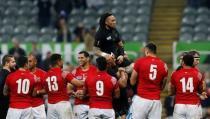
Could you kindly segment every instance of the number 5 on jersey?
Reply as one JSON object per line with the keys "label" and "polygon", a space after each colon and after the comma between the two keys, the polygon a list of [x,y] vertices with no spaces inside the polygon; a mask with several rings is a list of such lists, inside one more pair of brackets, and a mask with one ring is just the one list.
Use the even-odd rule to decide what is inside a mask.
{"label": "number 5 on jersey", "polygon": [[155,80],[157,76],[157,65],[151,64],[150,67],[149,79],[151,80]]}

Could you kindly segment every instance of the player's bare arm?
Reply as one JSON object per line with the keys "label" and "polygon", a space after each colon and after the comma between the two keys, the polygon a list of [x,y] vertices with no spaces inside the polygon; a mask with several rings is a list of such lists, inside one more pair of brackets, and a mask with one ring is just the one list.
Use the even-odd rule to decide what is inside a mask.
{"label": "player's bare arm", "polygon": [[115,98],[119,98],[120,96],[120,88],[119,87],[114,90],[114,94],[113,97]]}
{"label": "player's bare arm", "polygon": [[133,69],[130,80],[130,83],[133,87],[135,85],[137,81],[138,73],[134,70]]}
{"label": "player's bare arm", "polygon": [[6,96],[10,95],[9,94],[9,89],[7,85],[7,84],[4,85],[3,94]]}
{"label": "player's bare arm", "polygon": [[206,88],[206,84],[205,80],[203,80],[201,81],[200,90],[201,94],[199,94],[199,96],[201,100],[205,100],[205,99],[209,97],[207,97]]}
{"label": "player's bare arm", "polygon": [[73,94],[75,97],[75,92],[73,90],[74,86],[70,83],[67,83],[67,93],[69,94]]}
{"label": "player's bare arm", "polygon": [[76,79],[77,78],[73,78],[70,83],[74,85],[79,87],[84,85],[84,81]]}
{"label": "player's bare arm", "polygon": [[94,47],[93,50],[94,48],[94,53],[98,56],[100,56],[105,57],[107,61],[113,61],[111,60],[115,61],[113,60],[114,58],[115,57],[107,53],[101,51],[99,47]]}
{"label": "player's bare arm", "polygon": [[168,95],[175,95],[175,86],[170,82],[168,86]]}
{"label": "player's bare arm", "polygon": [[119,85],[121,88],[125,88],[127,85],[127,80],[128,78],[127,73],[126,73],[124,68],[120,68],[118,69],[119,71],[118,72],[119,76],[118,74],[119,80],[118,81]]}
{"label": "player's bare arm", "polygon": [[161,83],[161,90],[164,90],[166,85],[167,80],[167,76],[166,78],[165,76]]}
{"label": "player's bare arm", "polygon": [[35,87],[32,94],[33,97],[35,97],[47,94],[46,90],[44,89],[37,90]]}

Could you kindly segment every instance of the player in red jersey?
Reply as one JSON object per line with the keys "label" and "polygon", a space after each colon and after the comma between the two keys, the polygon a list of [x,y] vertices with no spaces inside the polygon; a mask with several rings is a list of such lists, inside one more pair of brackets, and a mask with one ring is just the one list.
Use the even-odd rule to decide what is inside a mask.
{"label": "player in red jersey", "polygon": [[120,91],[118,83],[116,78],[113,77],[106,72],[107,62],[105,58],[104,57],[100,57],[96,59],[97,64],[98,72],[93,74],[88,75],[87,79],[85,81],[85,88],[90,98],[90,103],[89,101],[90,108],[88,118],[91,119],[98,119],[96,118],[105,119],[115,119],[115,114],[112,105],[112,97],[119,97],[120,95]]}
{"label": "player in red jersey", "polygon": [[[194,68],[200,72],[201,72],[202,76],[202,84],[206,89],[205,75],[205,73],[200,70],[198,66],[200,62],[200,55],[198,51],[192,50],[193,51],[189,51],[189,54],[193,56],[194,60],[193,65]],[[205,99],[206,98],[201,95],[199,95],[202,100],[203,100]],[[205,93],[207,92],[202,92]]]}
{"label": "player in red jersey", "polygon": [[188,54],[183,57],[183,68],[179,70],[174,72],[171,77],[171,81],[170,85],[171,93],[176,95],[175,98],[175,106],[173,116],[174,119],[200,119],[202,116],[202,110],[200,104],[200,99],[198,95],[196,94],[199,93],[201,91],[204,97],[206,97],[206,93],[203,93],[206,90],[204,86],[203,88],[202,81],[202,75],[199,71],[194,68],[193,69],[193,65],[194,59],[192,55]]}
{"label": "player in red jersey", "polygon": [[10,96],[10,104],[9,108],[6,119],[32,119],[31,97],[33,89],[35,82],[35,76],[28,71],[28,61],[26,57],[22,56],[18,58],[17,64],[19,68],[18,70],[8,75],[4,89],[4,94]]}
{"label": "player in red jersey", "polygon": [[60,54],[52,54],[50,58],[51,69],[48,71],[44,81],[43,82],[43,83],[48,95],[48,106],[47,119],[73,119],[72,109],[69,100],[69,96],[67,93],[67,82],[69,82],[77,86],[82,86],[84,83],[84,81],[80,81],[72,77],[74,76],[70,73],[64,72],[62,70],[63,65],[63,61]]}
{"label": "player in red jersey", "polygon": [[[93,74],[95,74],[97,70],[97,69],[94,65],[90,64],[90,58],[89,53],[85,51],[81,51],[80,53],[79,51],[78,57],[78,61],[79,65],[72,73],[74,76],[75,77],[80,80],[84,80],[86,79],[88,75]],[[74,110],[73,108],[75,119],[87,119],[88,115],[89,107],[89,100],[88,98],[82,99],[81,100],[80,92],[83,91],[83,86],[81,87],[76,87],[76,89],[74,93],[76,98],[75,99],[74,106]]]}
{"label": "player in red jersey", "polygon": [[28,56],[28,60],[29,68],[30,72],[36,76],[37,80],[37,82],[35,84],[34,88],[35,96],[37,97],[33,97],[32,100],[32,112],[34,119],[46,119],[45,107],[44,104],[43,95],[41,91],[39,90],[42,90],[44,88],[41,82],[43,81],[41,80],[44,80],[46,73],[46,72],[41,69],[36,67],[37,63],[37,60],[35,55],[31,54]]}
{"label": "player in red jersey", "polygon": [[167,65],[160,59],[156,56],[156,45],[152,43],[150,43],[146,45],[144,49],[145,57],[137,59],[137,60],[134,65],[134,69],[131,76],[130,81],[131,85],[135,85],[137,81],[138,82],[137,93],[138,94],[133,97],[133,102],[130,108],[129,113],[127,116],[128,119],[146,119],[144,118],[151,119],[161,119],[161,115],[162,107],[160,99],[160,94],[161,90],[163,90],[165,86],[167,74],[168,73],[167,69]]}

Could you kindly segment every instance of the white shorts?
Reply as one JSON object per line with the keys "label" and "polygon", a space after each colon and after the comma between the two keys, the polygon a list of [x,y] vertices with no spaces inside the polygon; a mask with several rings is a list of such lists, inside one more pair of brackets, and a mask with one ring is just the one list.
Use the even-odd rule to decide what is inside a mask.
{"label": "white shorts", "polygon": [[161,119],[162,105],[160,100],[151,100],[139,97],[140,96],[135,95],[132,100],[132,103],[130,107],[129,112],[126,118],[127,119]]}
{"label": "white shorts", "polygon": [[173,115],[173,119],[201,119],[202,117],[202,109],[200,105],[196,105],[184,104],[175,104]]}
{"label": "white shorts", "polygon": [[82,105],[75,105],[73,109],[74,115],[74,119],[87,119],[88,118],[89,106],[90,105],[84,105],[80,104]]}
{"label": "white shorts", "polygon": [[44,104],[41,105],[36,107],[32,107],[32,109],[33,119],[46,119],[46,115],[45,108]]}
{"label": "white shorts", "polygon": [[115,113],[113,109],[104,109],[94,108],[90,108],[89,110],[88,119],[115,119]]}
{"label": "white shorts", "polygon": [[9,108],[6,119],[33,119],[32,112],[32,108],[30,107],[31,108],[19,109],[13,108]]}
{"label": "white shorts", "polygon": [[66,101],[63,101],[59,102],[55,104],[48,104],[47,119],[73,119],[73,115],[71,106],[70,102]]}

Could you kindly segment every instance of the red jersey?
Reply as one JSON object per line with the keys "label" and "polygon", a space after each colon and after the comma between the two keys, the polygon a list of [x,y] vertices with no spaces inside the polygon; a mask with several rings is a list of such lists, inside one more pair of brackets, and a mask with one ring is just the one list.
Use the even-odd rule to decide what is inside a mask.
{"label": "red jersey", "polygon": [[9,74],[6,80],[6,85],[7,85],[9,89],[10,103],[10,107],[13,108],[23,109],[26,108],[31,107],[31,96],[35,82],[35,76],[28,71],[26,71],[18,70],[14,72],[10,74]]}
{"label": "red jersey", "polygon": [[50,104],[54,104],[59,102],[62,101],[68,101],[69,99],[69,95],[67,93],[67,81],[71,81],[73,78],[73,77],[71,73],[67,73],[63,72],[61,68],[51,68],[47,73],[47,74],[43,83],[46,90],[48,94],[48,101]]}
{"label": "red jersey", "polygon": [[[86,71],[84,71],[80,68],[82,67],[77,67],[73,72],[74,77],[76,77],[76,79],[80,80],[84,80],[84,82],[88,75],[90,75],[92,73],[96,73],[97,72],[97,68],[93,65],[90,65],[89,69]],[[75,105],[84,104],[88,105],[89,101],[89,99],[85,99],[83,100],[76,98],[74,103]],[[79,87],[76,87],[76,90],[83,90],[83,86]]]}
{"label": "red jersey", "polygon": [[156,57],[146,56],[148,57],[140,58],[136,61],[134,65],[134,69],[138,74],[138,82],[137,93],[140,97],[153,100],[158,100],[160,99],[161,85],[163,80],[167,75],[168,73],[166,64],[163,61]]}
{"label": "red jersey", "polygon": [[[30,72],[32,73],[36,76],[37,82],[35,84],[34,88],[36,88],[36,90],[40,90],[44,88],[42,84],[43,79],[44,80],[46,73],[46,72],[41,69],[37,68],[36,67],[35,72]],[[43,96],[39,96],[41,97],[33,97],[32,100],[32,107],[36,107],[41,105],[44,104]]]}
{"label": "red jersey", "polygon": [[117,82],[117,79],[109,75],[108,73],[104,72],[98,72],[94,74],[89,75],[85,81],[85,86],[87,90],[90,97],[89,102],[90,108],[95,108],[108,109],[112,109],[112,98],[114,90],[118,88],[119,86]]}
{"label": "red jersey", "polygon": [[176,98],[175,100],[176,104],[199,104],[200,102],[199,96],[197,94],[199,89],[202,84],[202,74],[200,72],[193,68],[189,68],[191,69],[182,69],[173,73],[171,77],[171,83],[175,88],[176,94]]}

